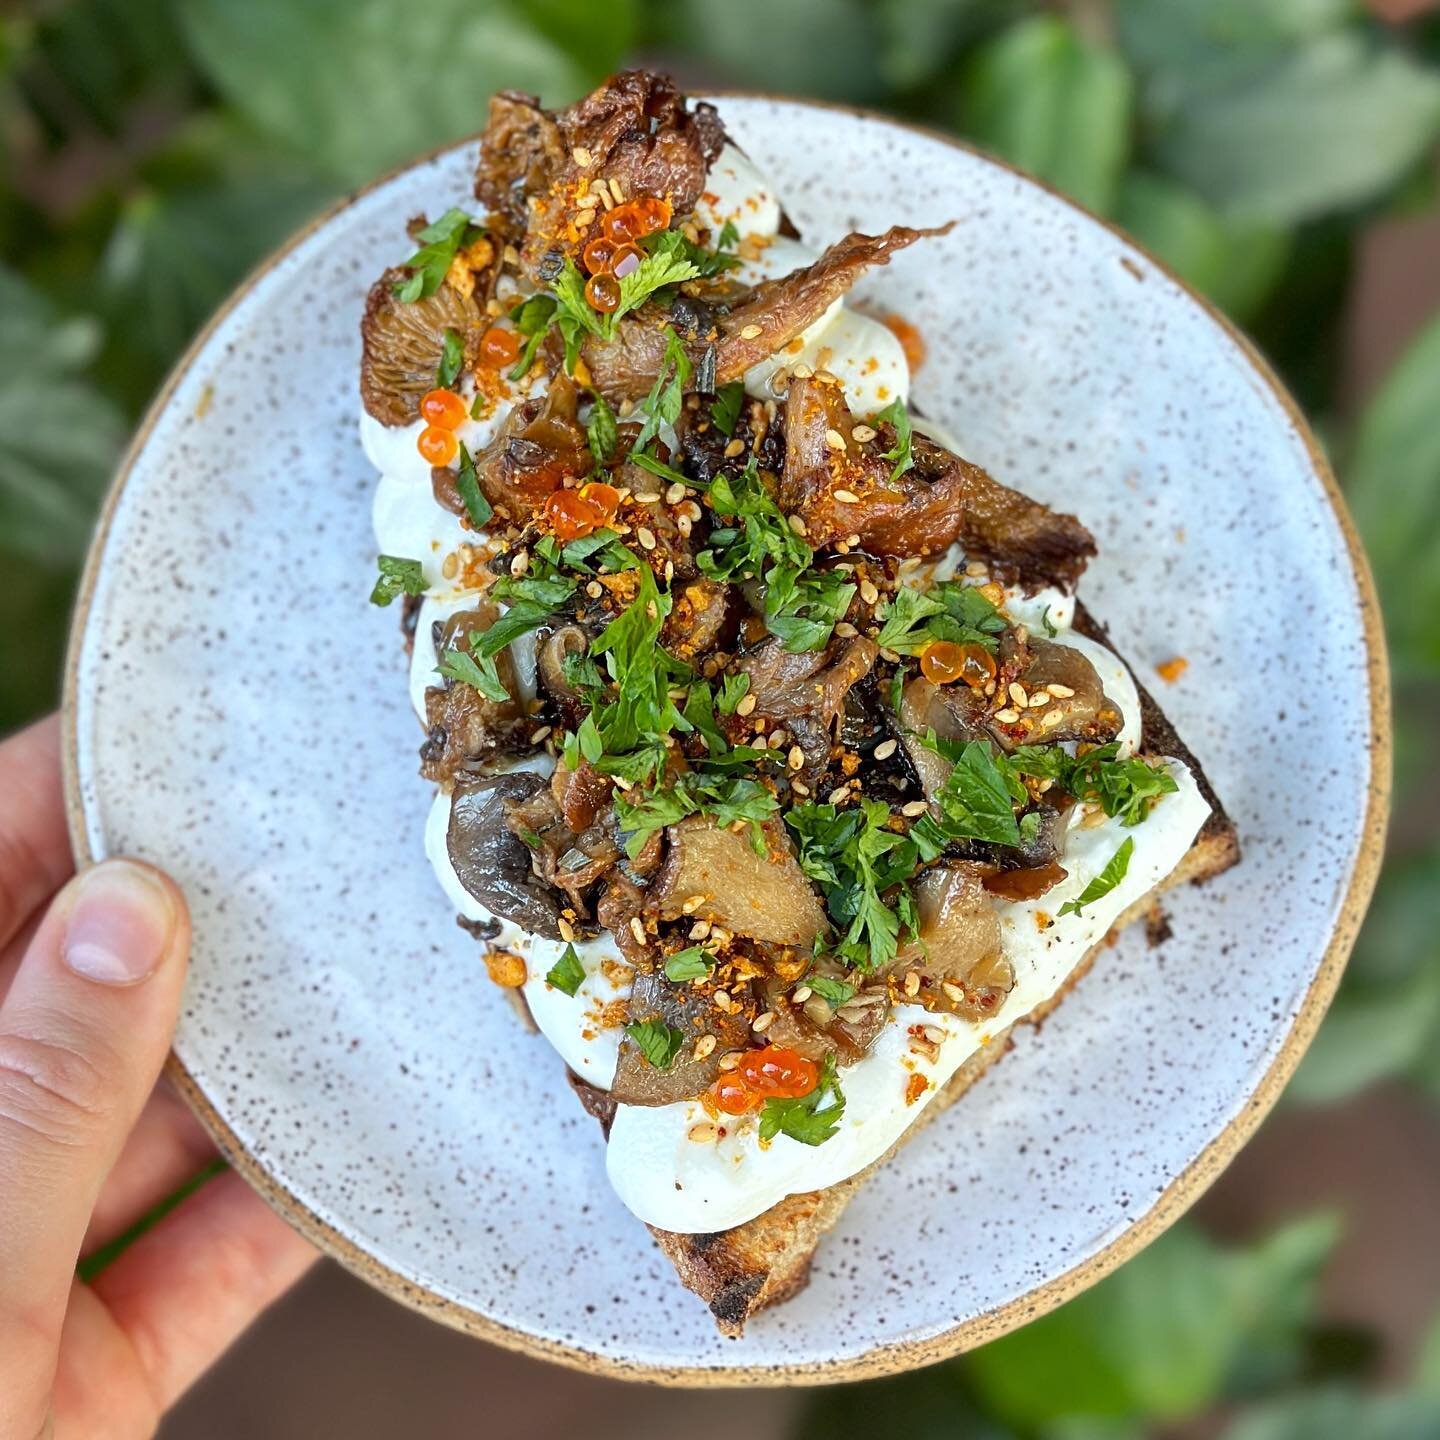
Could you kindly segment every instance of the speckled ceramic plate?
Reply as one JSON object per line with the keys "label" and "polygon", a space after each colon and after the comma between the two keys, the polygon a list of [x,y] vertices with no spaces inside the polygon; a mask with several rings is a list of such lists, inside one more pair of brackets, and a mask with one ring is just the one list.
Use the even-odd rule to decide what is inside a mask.
{"label": "speckled ceramic plate", "polygon": [[178,875],[195,909],[195,959],[171,1069],[227,1153],[284,1214],[339,1259],[399,1298],[498,1342],[609,1373],[689,1383],[847,1378],[920,1364],[997,1335],[1074,1294],[1136,1251],[1192,1203],[1256,1126],[1298,1060],[1332,993],[1376,871],[1388,770],[1384,660],[1369,580],[1320,452],[1270,371],[1225,323],[1129,241],[1037,185],[951,142],[851,111],[737,96],[721,102],[731,132],[772,178],[806,238],[959,218],[951,235],[907,251],[860,290],[921,324],[930,349],[914,395],[1002,480],[1082,515],[1102,544],[1084,596],[1140,671],[1182,654],[1190,668],[1160,697],[1238,822],[1247,858],[1212,885],[1169,901],[1175,936],[1158,950],[1128,932],[1050,1020],[868,1184],[820,1249],[810,1288],[729,1342],[609,1190],[598,1128],[578,1108],[545,1041],[523,1033],[443,901],[421,850],[430,789],[419,780],[396,613],[370,607],[372,474],[356,441],[358,321],[367,284],[403,250],[403,222],[467,193],[473,146],[455,148],[377,184],[301,236],[246,284],[181,362],[112,490],[79,605],[68,685],[72,821],[80,856],[136,852]]}

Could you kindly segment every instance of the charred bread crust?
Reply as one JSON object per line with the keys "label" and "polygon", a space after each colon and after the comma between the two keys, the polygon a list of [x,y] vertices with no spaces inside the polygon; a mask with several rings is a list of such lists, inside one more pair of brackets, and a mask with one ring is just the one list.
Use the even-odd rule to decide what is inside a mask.
{"label": "charred bread crust", "polygon": [[[737,1338],[754,1313],[792,1297],[807,1284],[815,1251],[823,1234],[836,1224],[850,1200],[873,1171],[886,1163],[903,1145],[952,1104],[1011,1048],[1013,1024],[964,1064],[889,1151],[863,1171],[826,1189],[789,1196],[754,1219],[726,1231],[686,1235],[649,1227],[661,1251],[670,1259],[683,1283],[707,1303],[722,1334]],[[1108,936],[1087,952],[1054,995],[1014,1023],[1039,1026],[1054,1012],[1120,930],[1150,915],[1157,895],[1183,883],[1201,883],[1233,866],[1241,856],[1237,833],[1200,766],[1151,695],[1137,682],[1142,714],[1142,750],[1179,759],[1189,767],[1212,810],[1192,846],[1168,878],[1122,913]],[[585,1109],[599,1121],[607,1138],[617,1102],[570,1073],[569,1079]],[[1113,650],[1107,631],[1078,603],[1074,630]]]}

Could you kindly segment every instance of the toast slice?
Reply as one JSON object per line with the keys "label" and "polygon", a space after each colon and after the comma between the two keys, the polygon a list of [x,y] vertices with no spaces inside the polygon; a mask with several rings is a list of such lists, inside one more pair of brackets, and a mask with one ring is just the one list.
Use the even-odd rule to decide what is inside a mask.
{"label": "toast slice", "polygon": [[[683,1283],[707,1303],[722,1333],[738,1337],[748,1319],[760,1310],[789,1299],[807,1284],[814,1253],[824,1233],[834,1226],[867,1177],[960,1096],[1011,1048],[1010,1026],[967,1061],[886,1154],[858,1174],[825,1189],[791,1195],[745,1224],[716,1233],[682,1234],[649,1227],[661,1251],[670,1259]],[[1198,763],[1153,698],[1137,681],[1143,719],[1142,750],[1182,760],[1191,770],[1212,810],[1193,844],[1169,878],[1122,913],[1111,934],[1133,922],[1159,914],[1156,898],[1162,891],[1187,883],[1200,884],[1236,864],[1241,855],[1237,832]],[[1049,1001],[1014,1023],[1040,1024],[1088,971],[1109,940],[1108,936],[1083,956],[1062,987]],[[616,1109],[614,1099],[573,1076],[568,1077],[582,1104],[600,1123],[607,1134]],[[1075,631],[1113,649],[1105,629],[1081,606],[1077,606]]]}

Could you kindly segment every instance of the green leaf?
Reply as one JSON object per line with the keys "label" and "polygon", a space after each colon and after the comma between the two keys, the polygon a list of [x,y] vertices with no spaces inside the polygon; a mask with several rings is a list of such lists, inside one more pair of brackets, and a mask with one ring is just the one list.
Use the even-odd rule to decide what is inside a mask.
{"label": "green leaf", "polygon": [[736,674],[728,674],[723,677],[720,693],[715,704],[720,714],[727,716],[734,714],[740,702],[750,690],[750,676],[744,672]]}
{"label": "green leaf", "polygon": [[468,638],[469,650],[453,647],[444,652],[436,669],[438,673],[458,682],[468,685],[492,702],[503,703],[511,698],[499,675],[494,653],[483,653],[481,646],[489,632],[478,631],[471,631]]}
{"label": "green leaf", "polygon": [[883,453],[883,458],[896,462],[889,477],[892,481],[913,467],[912,444],[912,429],[908,411],[903,400],[898,397],[874,416],[875,424],[887,423],[894,427],[896,439],[891,449]]}
{"label": "green leaf", "polygon": [[1065,902],[1060,908],[1059,915],[1081,914],[1084,906],[1091,904],[1108,894],[1122,882],[1128,870],[1129,863],[1134,851],[1134,837],[1127,837],[1117,849],[1103,868],[1084,888],[1077,899]]}
{"label": "green leaf", "polygon": [[716,958],[700,946],[691,946],[668,956],[663,967],[666,977],[676,984],[708,976]]}
{"label": "green leaf", "polygon": [[967,1356],[962,1364],[984,1409],[997,1421],[1030,1431],[1078,1416],[1112,1420],[1177,1421],[1199,1413],[1224,1392],[1227,1378],[1251,1349],[1260,1348],[1294,1366],[1302,1324],[1311,1311],[1317,1276],[1338,1235],[1338,1226],[1327,1216],[1293,1222],[1256,1246],[1221,1251],[1190,1224],[1178,1224],[1120,1270],[1057,1311]]}
{"label": "green leaf", "polygon": [[658,1019],[648,1019],[643,1021],[630,1023],[625,1026],[626,1032],[652,1066],[661,1070],[669,1068],[683,1046],[685,1039],[684,1032]]}
{"label": "green leaf", "polygon": [[463,362],[463,342],[458,331],[448,327],[444,331],[441,360],[437,368],[437,385],[442,388],[453,387],[460,374]]}
{"label": "green leaf", "polygon": [[944,831],[949,838],[972,838],[1010,846],[1018,846],[1020,839],[1014,808],[1016,797],[1005,767],[990,744],[984,741],[972,741],[965,745],[952,771],[935,797],[942,811]]}
{"label": "green leaf", "polygon": [[547,104],[571,101],[612,68],[621,56],[627,23],[607,32],[594,15],[570,27],[578,5],[545,0],[537,12],[521,0],[444,0],[399,11],[386,0],[264,0],[179,0],[179,10],[195,57],[222,94],[262,128],[346,183],[361,182],[439,143],[472,133],[484,118],[484,97],[506,88],[538,93]]}
{"label": "green leaf", "polygon": [[76,373],[94,352],[100,334],[92,319],[67,317],[17,275],[0,266],[0,435],[0,552],[23,555],[48,568],[74,565],[84,553],[93,514],[120,449],[126,426],[113,404]]}
{"label": "green leaf", "polygon": [[734,381],[719,387],[710,414],[711,422],[726,436],[733,435],[744,399],[744,385],[742,381]]}
{"label": "green leaf", "polygon": [[586,978],[585,971],[572,942],[567,944],[561,957],[547,973],[545,978],[548,983],[573,998]]}
{"label": "green leaf", "polygon": [[1114,8],[1117,31],[1122,48],[1135,64],[1152,70],[1213,75],[1217,65],[1242,63],[1336,28],[1354,17],[1355,0],[1267,0],[1261,5],[1252,0],[1115,0]]}
{"label": "green leaf", "polygon": [[968,136],[1100,214],[1110,212],[1129,153],[1133,83],[1124,61],[1112,51],[1091,42],[1060,16],[1036,16],[1016,23],[980,48],[970,61],[954,91],[953,117]]}
{"label": "green leaf", "polygon": [[1351,512],[1365,542],[1381,594],[1393,661],[1399,679],[1440,675],[1440,475],[1440,321],[1438,316],[1421,331],[1365,410],[1344,475]]}
{"label": "green leaf", "polygon": [[1331,1388],[1275,1399],[1248,1412],[1223,1432],[1223,1440],[1432,1440],[1440,1431],[1440,1400],[1428,1396],[1380,1395]]}
{"label": "green leaf", "polygon": [[1356,30],[1324,34],[1279,52],[1271,62],[1252,67],[1227,85],[1198,87],[1180,97],[1171,114],[1156,117],[1155,153],[1161,165],[1229,215],[1284,225],[1376,199],[1415,165],[1440,130],[1440,77],[1422,68],[1397,48],[1373,40]]}
{"label": "green leaf", "polygon": [[597,390],[594,394],[592,414],[587,426],[587,437],[589,446],[598,466],[603,468],[614,454],[618,439],[618,429],[615,414],[601,393]]}
{"label": "green leaf", "polygon": [[1255,315],[1278,281],[1292,250],[1289,233],[1273,223],[1227,219],[1190,188],[1168,177],[1142,170],[1129,172],[1123,181],[1115,218],[1135,238],[1237,320],[1244,321]]}
{"label": "green leaf", "polygon": [[855,996],[856,990],[854,986],[839,980],[822,976],[810,976],[802,982],[833,1007],[839,1008]]}
{"label": "green leaf", "polygon": [[456,475],[456,488],[465,506],[467,515],[476,530],[482,530],[493,516],[493,508],[480,489],[472,455],[465,443],[459,442],[460,465]]}
{"label": "green leaf", "polygon": [[415,596],[425,594],[426,583],[421,562],[411,559],[381,554],[377,558],[378,576],[370,596],[371,603],[381,607],[389,606],[400,594]]}
{"label": "green leaf", "polygon": [[[769,1141],[782,1134],[808,1146],[818,1146],[833,1136],[844,1116],[846,1103],[838,1080],[834,1054],[827,1054],[815,1088],[799,1098],[769,1098],[762,1108],[759,1127],[761,1141]],[[829,1096],[829,1104],[821,1104]]]}

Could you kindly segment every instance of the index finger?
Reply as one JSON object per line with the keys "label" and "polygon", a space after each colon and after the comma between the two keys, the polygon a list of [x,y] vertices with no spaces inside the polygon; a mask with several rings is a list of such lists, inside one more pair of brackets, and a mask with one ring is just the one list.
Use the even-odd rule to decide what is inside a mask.
{"label": "index finger", "polygon": [[53,714],[0,743],[0,887],[0,954],[25,924],[73,873],[74,865],[65,821],[60,768],[60,742],[58,717]]}

